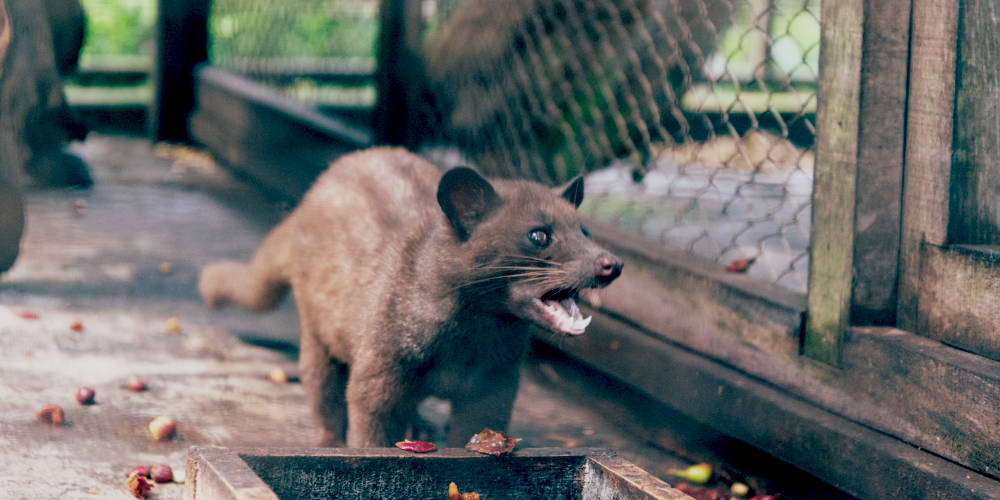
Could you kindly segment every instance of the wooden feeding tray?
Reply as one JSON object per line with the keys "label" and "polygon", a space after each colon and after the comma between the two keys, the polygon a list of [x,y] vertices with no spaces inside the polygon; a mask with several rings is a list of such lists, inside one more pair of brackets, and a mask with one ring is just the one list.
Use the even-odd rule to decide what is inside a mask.
{"label": "wooden feeding tray", "polygon": [[669,500],[690,498],[609,450],[594,449],[528,448],[498,458],[470,452],[463,449],[446,449],[426,454],[416,454],[392,448],[358,449],[323,448],[249,448],[191,447],[187,463],[185,498],[189,500],[210,499],[264,500],[309,498],[316,499],[448,499],[448,485],[454,481],[462,492],[478,492],[483,500],[512,499],[642,499]]}

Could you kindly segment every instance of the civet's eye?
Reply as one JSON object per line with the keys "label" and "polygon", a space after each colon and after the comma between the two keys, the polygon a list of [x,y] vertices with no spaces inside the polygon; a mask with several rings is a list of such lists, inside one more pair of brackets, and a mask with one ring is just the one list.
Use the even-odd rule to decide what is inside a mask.
{"label": "civet's eye", "polygon": [[531,243],[540,248],[546,248],[551,242],[551,236],[549,230],[542,228],[537,228],[530,231],[527,236]]}
{"label": "civet's eye", "polygon": [[585,226],[581,225],[580,228],[582,233],[585,237],[589,238],[591,237],[591,233],[590,232]]}

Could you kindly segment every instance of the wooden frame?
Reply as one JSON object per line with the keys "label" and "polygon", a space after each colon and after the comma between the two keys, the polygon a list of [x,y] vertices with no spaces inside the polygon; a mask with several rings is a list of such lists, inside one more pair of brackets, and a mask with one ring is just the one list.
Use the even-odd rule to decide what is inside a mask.
{"label": "wooden frame", "polygon": [[224,500],[278,500],[275,490],[295,489],[281,497],[327,497],[332,489],[338,498],[368,498],[387,495],[398,498],[403,490],[407,498],[434,498],[426,489],[439,487],[443,499],[450,480],[471,488],[474,483],[489,489],[484,495],[491,498],[528,497],[524,490],[556,489],[567,492],[578,489],[584,498],[602,499],[621,498],[656,500],[682,500],[688,496],[608,450],[594,449],[528,448],[500,457],[487,456],[460,449],[446,449],[424,454],[416,454],[394,448],[351,449],[347,448],[247,448],[191,447],[187,462],[185,499],[210,498]]}

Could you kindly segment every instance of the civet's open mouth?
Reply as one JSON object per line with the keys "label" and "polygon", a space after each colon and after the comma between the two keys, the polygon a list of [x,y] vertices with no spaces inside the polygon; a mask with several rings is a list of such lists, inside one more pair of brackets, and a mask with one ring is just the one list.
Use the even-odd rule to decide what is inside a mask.
{"label": "civet's open mouth", "polygon": [[534,301],[535,305],[539,310],[552,329],[560,333],[571,335],[579,335],[584,333],[586,328],[593,319],[589,316],[584,319],[576,301],[578,290],[551,290],[538,299]]}

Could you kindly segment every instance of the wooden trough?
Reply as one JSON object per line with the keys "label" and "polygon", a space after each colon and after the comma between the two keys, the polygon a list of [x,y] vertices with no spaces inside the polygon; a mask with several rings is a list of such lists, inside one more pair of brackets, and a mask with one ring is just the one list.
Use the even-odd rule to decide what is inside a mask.
{"label": "wooden trough", "polygon": [[460,449],[446,449],[426,454],[416,454],[392,448],[360,449],[323,448],[253,448],[191,447],[187,463],[185,499],[259,500],[303,498],[367,499],[371,498],[416,499],[447,499],[449,483],[455,482],[463,492],[478,492],[484,500],[528,498],[591,499],[637,499],[668,500],[689,498],[688,496],[610,451],[601,449],[528,448],[498,457],[479,454]]}

